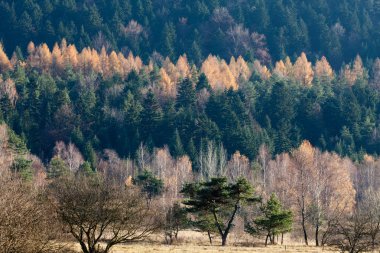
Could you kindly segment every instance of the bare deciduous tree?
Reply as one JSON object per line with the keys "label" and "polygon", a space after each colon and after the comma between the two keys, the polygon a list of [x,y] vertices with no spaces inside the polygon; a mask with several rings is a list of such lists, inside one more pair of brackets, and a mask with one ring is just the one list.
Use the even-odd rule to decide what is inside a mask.
{"label": "bare deciduous tree", "polygon": [[0,201],[0,251],[6,253],[22,252],[29,253],[37,253],[57,252],[64,246],[55,244],[52,240],[57,238],[58,232],[55,228],[59,228],[47,207],[47,205],[39,198],[38,193],[31,185],[27,185],[20,180],[5,177],[0,179],[0,190],[1,194]]}
{"label": "bare deciduous tree", "polygon": [[252,171],[250,167],[249,159],[245,156],[240,154],[240,152],[236,151],[232,156],[227,165],[228,169],[227,173],[227,177],[230,182],[236,182],[239,178],[243,177],[247,179],[251,184],[255,183],[253,182],[254,180]]}
{"label": "bare deciduous tree", "polygon": [[200,180],[209,180],[214,177],[222,177],[226,176],[227,160],[227,154],[222,144],[217,145],[212,141],[208,141],[205,148],[201,147],[198,158],[198,165],[200,169],[200,173],[199,174]]}
{"label": "bare deciduous tree", "polygon": [[161,223],[160,219],[146,205],[139,191],[133,187],[125,188],[108,180],[104,180],[99,177],[79,177],[68,177],[55,182],[51,186],[50,192],[53,206],[59,218],[68,229],[72,235],[80,245],[83,253],[108,253],[113,246],[117,244],[141,240],[155,231],[160,227]]}
{"label": "bare deciduous tree", "polygon": [[152,159],[152,157],[149,151],[146,146],[142,143],[141,143],[137,151],[136,156],[136,161],[139,172],[141,172],[148,169]]}
{"label": "bare deciduous tree", "polygon": [[129,159],[125,160],[121,159],[116,152],[112,150],[107,149],[104,150],[100,159],[97,165],[97,170],[106,178],[110,180],[115,180],[120,184],[125,183],[128,178],[134,176],[135,174],[134,170],[133,161]]}
{"label": "bare deciduous tree", "polygon": [[82,155],[78,149],[74,144],[70,142],[67,146],[64,142],[60,141],[55,144],[54,151],[55,155],[62,159],[65,163],[68,168],[71,172],[77,172],[79,168],[84,162],[83,156]]}
{"label": "bare deciduous tree", "polygon": [[333,232],[334,236],[330,241],[330,245],[338,247],[342,252],[356,253],[363,252],[369,252],[372,248],[372,243],[370,233],[370,217],[363,210],[357,209],[353,214],[348,214],[343,218],[337,220],[333,227]]}

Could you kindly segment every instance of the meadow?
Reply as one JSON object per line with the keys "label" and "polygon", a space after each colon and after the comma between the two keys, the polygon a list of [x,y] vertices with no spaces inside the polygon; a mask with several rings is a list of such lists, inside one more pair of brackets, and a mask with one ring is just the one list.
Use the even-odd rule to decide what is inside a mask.
{"label": "meadow", "polygon": [[[114,253],[148,253],[152,252],[157,253],[178,253],[182,252],[187,253],[214,253],[218,252],[231,253],[240,252],[263,253],[303,252],[310,253],[327,252],[325,253],[339,252],[331,248],[323,247],[307,246],[303,245],[301,241],[297,241],[286,237],[284,245],[270,245],[265,247],[259,237],[254,239],[251,237],[240,234],[231,234],[228,246],[224,247],[220,246],[220,241],[217,237],[213,242],[213,246],[209,244],[207,236],[201,233],[192,231],[181,231],[179,234],[178,241],[172,245],[166,245],[163,236],[159,235],[155,235],[143,241],[127,245],[118,245],[113,248],[111,252]],[[75,246],[75,249],[80,249]]]}

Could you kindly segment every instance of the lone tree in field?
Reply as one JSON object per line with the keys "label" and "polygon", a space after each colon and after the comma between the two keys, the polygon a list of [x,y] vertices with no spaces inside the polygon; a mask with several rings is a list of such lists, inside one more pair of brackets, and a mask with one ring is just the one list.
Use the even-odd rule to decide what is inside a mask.
{"label": "lone tree in field", "polygon": [[248,201],[258,201],[254,196],[253,187],[249,184],[247,180],[242,178],[238,180],[235,184],[228,184],[226,178],[212,178],[210,181],[198,183],[191,183],[184,186],[182,192],[187,198],[183,203],[188,206],[187,210],[191,213],[208,215],[212,215],[216,227],[222,239],[222,246],[226,246],[228,235],[233,227],[236,215],[241,206]]}
{"label": "lone tree in field", "polygon": [[146,170],[141,174],[139,175],[133,180],[134,184],[140,187],[142,192],[145,193],[147,206],[148,205],[149,206],[153,198],[163,193],[164,187],[163,181],[155,177],[152,172]]}
{"label": "lone tree in field", "polygon": [[249,223],[246,226],[246,231],[252,235],[260,234],[263,232],[266,234],[265,245],[266,247],[269,239],[271,244],[274,244],[275,236],[281,234],[282,236],[281,243],[283,240],[283,234],[290,231],[292,227],[292,211],[283,209],[283,208],[279,200],[275,194],[272,194],[270,198],[260,209],[263,215],[253,220],[253,224]]}
{"label": "lone tree in field", "polygon": [[159,228],[161,223],[159,218],[147,207],[143,198],[141,198],[141,192],[133,188],[127,188],[117,185],[113,182],[109,182],[97,176],[89,177],[82,176],[62,178],[52,183],[50,191],[51,191],[52,201],[57,214],[60,219],[80,245],[83,253],[108,253],[114,245],[122,243],[127,243],[145,238]]}

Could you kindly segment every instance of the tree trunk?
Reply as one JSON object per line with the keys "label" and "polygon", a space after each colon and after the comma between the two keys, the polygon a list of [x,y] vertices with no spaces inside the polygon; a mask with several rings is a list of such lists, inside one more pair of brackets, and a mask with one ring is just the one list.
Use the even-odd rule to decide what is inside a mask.
{"label": "tree trunk", "polygon": [[265,247],[267,247],[268,237],[270,236],[269,233],[268,233],[266,237],[265,243]]}
{"label": "tree trunk", "polygon": [[226,232],[224,235],[223,233],[222,240],[222,246],[226,246],[227,242],[227,235],[228,235]]}
{"label": "tree trunk", "polygon": [[283,245],[284,233],[281,233],[281,245]]}
{"label": "tree trunk", "polygon": [[81,248],[83,253],[90,253],[85,244],[86,243],[80,242]]}
{"label": "tree trunk", "polygon": [[212,237],[210,231],[207,231],[210,243],[211,246],[212,244]]}
{"label": "tree trunk", "polygon": [[220,234],[222,238],[222,246],[225,246],[227,242],[227,238],[230,231],[233,225],[233,222],[236,214],[239,208],[239,201],[237,201],[235,205],[234,210],[228,222],[226,229],[223,231],[222,227],[220,226],[216,212],[213,209],[213,214],[216,225]]}
{"label": "tree trunk", "polygon": [[[304,182],[302,181],[301,186],[301,199],[298,200],[301,208],[301,220],[304,237],[305,243],[308,247],[308,239],[306,227],[306,223],[305,198],[305,189]],[[304,179],[304,173],[302,169],[301,171],[301,180],[305,180]]]}
{"label": "tree trunk", "polygon": [[171,245],[173,241],[172,234],[170,233],[166,233],[165,237],[166,243],[166,244]]}
{"label": "tree trunk", "polygon": [[303,220],[302,225],[304,236],[305,243],[308,247],[308,240],[306,228],[305,221],[304,222]]}
{"label": "tree trunk", "polygon": [[319,247],[319,222],[317,222],[316,226],[315,235],[316,247]]}
{"label": "tree trunk", "polygon": [[302,221],[302,227],[304,236],[305,244],[308,245],[308,239],[306,227],[306,223],[305,210],[303,205],[301,213]]}
{"label": "tree trunk", "polygon": [[177,227],[175,231],[175,240],[178,240],[179,227]]}

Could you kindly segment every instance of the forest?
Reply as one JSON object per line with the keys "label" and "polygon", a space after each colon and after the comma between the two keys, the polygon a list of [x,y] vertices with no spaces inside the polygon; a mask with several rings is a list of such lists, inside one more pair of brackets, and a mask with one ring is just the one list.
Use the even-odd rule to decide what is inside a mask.
{"label": "forest", "polygon": [[233,237],[246,238],[255,245],[281,245],[294,242],[345,252],[364,252],[380,249],[380,19],[380,0],[345,0],[335,3],[324,0],[303,1],[297,0],[188,1],[156,0],[119,1],[45,0],[12,1],[0,0],[0,90],[0,253],[75,252],[74,247],[84,253],[108,253],[118,245],[128,245],[137,241],[149,242],[158,236],[157,244],[179,245],[184,234],[195,231],[205,237],[210,245],[230,245]]}
{"label": "forest", "polygon": [[339,68],[343,62],[350,62],[358,53],[365,59],[373,59],[379,56],[380,44],[380,2],[376,0],[344,0],[337,2],[322,0],[305,1],[301,0],[245,0],[237,1],[215,0],[95,0],[30,0],[24,1],[2,0],[0,4],[0,15],[3,19],[0,25],[0,34],[8,53],[12,53],[18,45],[23,50],[30,41],[48,44],[51,48],[54,43],[64,38],[70,43],[74,43],[80,50],[89,45],[99,51],[103,45],[108,50],[118,50],[126,53],[130,51],[146,60],[155,52],[174,60],[183,54],[187,54],[193,63],[199,64],[210,54],[217,55],[226,60],[233,56],[241,55],[250,60],[259,59],[267,63],[272,60],[277,61],[289,56],[293,59],[303,52],[307,53],[313,61],[324,55],[329,59],[335,68]]}

